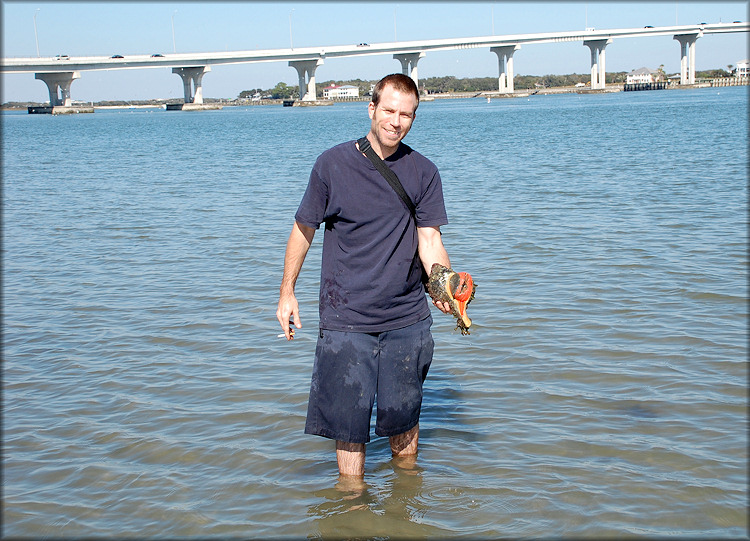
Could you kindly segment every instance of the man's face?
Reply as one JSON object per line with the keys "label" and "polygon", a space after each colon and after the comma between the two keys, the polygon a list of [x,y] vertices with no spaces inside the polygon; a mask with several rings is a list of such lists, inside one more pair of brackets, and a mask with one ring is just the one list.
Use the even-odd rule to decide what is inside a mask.
{"label": "man's face", "polygon": [[377,107],[371,102],[368,109],[371,120],[371,132],[384,154],[389,155],[395,152],[400,142],[408,133],[414,120],[418,104],[416,96],[409,92],[403,92],[394,89],[392,85],[387,85],[382,91]]}

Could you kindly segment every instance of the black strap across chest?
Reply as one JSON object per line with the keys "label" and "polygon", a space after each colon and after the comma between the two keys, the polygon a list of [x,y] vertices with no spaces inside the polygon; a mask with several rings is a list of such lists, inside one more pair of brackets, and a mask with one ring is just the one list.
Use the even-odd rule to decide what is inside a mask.
{"label": "black strap across chest", "polygon": [[416,207],[406,192],[397,176],[380,158],[371,146],[367,138],[363,137],[357,141],[360,151],[364,153],[370,160],[377,169],[403,201],[407,207],[411,215],[416,219]]}

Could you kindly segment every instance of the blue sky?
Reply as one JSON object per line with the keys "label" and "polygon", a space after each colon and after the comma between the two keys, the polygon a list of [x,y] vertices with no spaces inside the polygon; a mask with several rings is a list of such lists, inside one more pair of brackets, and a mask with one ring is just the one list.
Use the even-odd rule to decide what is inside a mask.
{"label": "blue sky", "polygon": [[[174,47],[180,52],[265,49],[348,44],[576,30],[591,26],[600,29],[748,20],[748,1],[726,2],[677,0],[669,2],[343,2],[171,2],[135,2],[129,3],[2,1],[3,57],[36,57],[38,42],[40,56],[172,53],[174,21]],[[182,81],[167,68],[84,72],[72,85],[73,100],[137,99],[182,97]],[[204,97],[234,98],[244,89],[273,87],[279,82],[297,85],[297,73],[284,62],[215,66],[203,79]],[[654,69],[663,64],[667,73],[679,72],[679,44],[671,36],[618,39],[607,47],[607,71],[628,71],[645,66]],[[523,46],[514,56],[515,73],[536,75],[590,72],[590,52],[579,42]],[[429,53],[419,63],[419,76],[498,77],[497,57],[486,48]],[[696,69],[724,68],[748,57],[748,33],[701,37],[696,44]],[[400,64],[388,55],[328,60],[316,72],[317,81],[354,78],[375,79],[400,69]],[[2,75],[1,101],[48,101],[47,87],[31,73]]]}

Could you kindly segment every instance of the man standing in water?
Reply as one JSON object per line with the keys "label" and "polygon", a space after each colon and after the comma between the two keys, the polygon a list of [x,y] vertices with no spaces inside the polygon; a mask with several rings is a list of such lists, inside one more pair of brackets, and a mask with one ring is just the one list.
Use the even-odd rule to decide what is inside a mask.
{"label": "man standing in water", "polygon": [[[419,102],[418,88],[409,76],[395,74],[384,77],[375,87],[368,109],[371,122],[367,140],[377,155],[395,172],[416,209],[414,216],[355,141],[340,144],[324,152],[315,163],[288,239],[277,316],[288,341],[293,338],[294,328],[302,328],[294,287],[316,229],[325,223],[320,290],[320,321],[305,432],[334,439],[340,475],[364,476],[365,445],[370,439],[370,417],[377,394],[376,435],[389,437],[393,457],[416,456],[423,386],[431,362],[434,344],[430,330],[432,321],[421,278],[423,267],[428,274],[434,262],[450,267],[449,257],[443,245],[439,228],[447,222],[440,175],[433,163],[401,142],[412,127]],[[434,305],[447,314],[450,308],[437,300]]]}

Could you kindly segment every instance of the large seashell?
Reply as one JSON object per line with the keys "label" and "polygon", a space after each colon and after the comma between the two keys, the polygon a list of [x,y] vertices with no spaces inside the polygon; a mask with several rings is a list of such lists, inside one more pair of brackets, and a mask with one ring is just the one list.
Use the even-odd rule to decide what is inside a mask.
{"label": "large seashell", "polygon": [[469,329],[472,323],[466,313],[466,306],[473,300],[476,287],[469,273],[458,273],[436,262],[431,269],[427,284],[427,289],[433,301],[440,301],[449,305],[451,309],[451,313],[457,320],[457,327],[463,335],[470,334]]}

